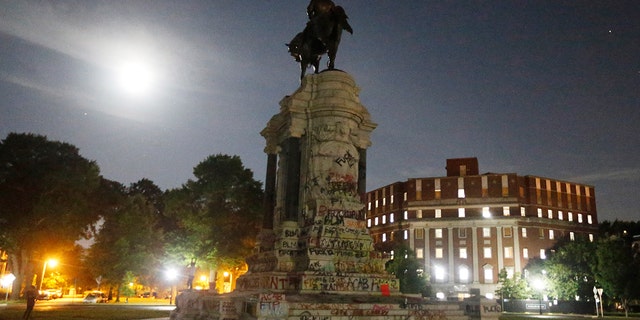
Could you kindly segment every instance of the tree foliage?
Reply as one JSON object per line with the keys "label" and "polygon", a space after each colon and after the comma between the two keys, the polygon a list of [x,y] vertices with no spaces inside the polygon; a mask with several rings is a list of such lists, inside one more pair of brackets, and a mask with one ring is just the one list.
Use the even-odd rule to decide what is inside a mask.
{"label": "tree foliage", "polygon": [[73,248],[76,240],[89,234],[91,226],[98,218],[96,191],[100,183],[99,169],[95,162],[83,158],[76,147],[66,143],[50,141],[45,137],[39,135],[10,133],[0,144],[0,247],[7,251],[11,267],[17,278],[14,284],[13,299],[21,292],[20,287],[27,284],[24,280],[31,279],[31,275],[51,256],[60,254],[67,248]]}
{"label": "tree foliage", "polygon": [[394,275],[399,279],[400,289],[401,293],[416,293],[427,294],[427,282],[422,273],[418,270],[423,268],[415,255],[415,254],[405,242],[401,241],[397,241],[394,247],[394,258],[388,262],[386,267],[386,271]]}
{"label": "tree foliage", "polygon": [[177,222],[177,227],[169,235],[172,245],[168,250],[175,260],[183,263],[194,258],[211,266],[238,267],[244,264],[244,258],[250,254],[255,244],[255,238],[260,228],[261,216],[262,193],[261,184],[253,179],[252,171],[244,167],[239,157],[224,155],[210,156],[194,168],[195,180],[190,180],[180,188],[166,193],[165,214]]}
{"label": "tree foliage", "polygon": [[529,286],[527,281],[523,279],[521,273],[515,273],[513,276],[509,277],[507,270],[503,268],[499,273],[498,278],[498,284],[499,286],[495,293],[501,297],[501,299],[528,299],[531,295],[531,289]]}
{"label": "tree foliage", "polygon": [[588,301],[593,295],[592,289],[595,284],[593,265],[596,260],[594,253],[596,247],[595,243],[589,241],[583,238],[578,238],[574,241],[560,242],[554,249],[545,263],[545,269],[547,273],[549,292],[552,296],[560,300],[574,300],[577,295],[581,300]]}
{"label": "tree foliage", "polygon": [[640,299],[640,256],[637,250],[628,239],[614,236],[600,240],[596,249],[597,263],[595,267],[595,271],[598,282],[603,288],[605,294],[610,297],[619,301],[625,309],[625,313],[628,313],[629,303],[632,299]]}
{"label": "tree foliage", "polygon": [[144,275],[152,274],[158,265],[156,244],[162,242],[162,235],[156,227],[156,217],[153,206],[141,195],[126,196],[122,194],[119,203],[110,214],[104,216],[102,226],[95,238],[95,243],[90,247],[87,258],[87,263],[94,277],[102,277],[104,281],[114,287],[121,288],[127,274]]}

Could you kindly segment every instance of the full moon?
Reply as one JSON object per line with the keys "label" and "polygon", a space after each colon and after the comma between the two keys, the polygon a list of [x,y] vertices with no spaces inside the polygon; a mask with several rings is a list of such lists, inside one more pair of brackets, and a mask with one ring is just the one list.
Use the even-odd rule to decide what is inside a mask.
{"label": "full moon", "polygon": [[117,81],[120,88],[129,94],[136,96],[142,96],[147,94],[152,89],[155,79],[155,75],[152,68],[146,62],[139,60],[129,60],[120,64],[116,71],[117,73]]}

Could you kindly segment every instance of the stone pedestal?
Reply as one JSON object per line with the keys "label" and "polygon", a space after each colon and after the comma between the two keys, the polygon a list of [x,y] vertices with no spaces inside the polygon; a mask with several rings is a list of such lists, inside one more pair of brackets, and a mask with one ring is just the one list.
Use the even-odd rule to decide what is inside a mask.
{"label": "stone pedestal", "polygon": [[204,319],[207,312],[191,310],[196,306],[203,310],[212,310],[211,319],[237,319],[241,318],[264,319],[325,319],[355,316],[362,318],[388,317],[392,313],[404,318],[409,312],[402,308],[403,298],[399,296],[399,280],[383,271],[387,258],[374,251],[372,239],[366,227],[363,197],[366,191],[366,149],[371,145],[370,134],[376,126],[365,107],[359,101],[359,89],[350,75],[341,71],[326,71],[319,74],[305,76],[297,91],[281,100],[279,113],[273,116],[261,133],[266,139],[267,166],[263,225],[254,254],[247,258],[248,272],[237,280],[236,291],[228,295],[208,296],[204,294],[178,300],[178,309],[171,316],[177,319],[183,314]]}
{"label": "stone pedestal", "polygon": [[269,203],[274,206],[264,213],[269,217],[260,236],[256,254],[248,258],[249,272],[238,280],[238,291],[270,290],[278,292],[392,295],[398,292],[398,281],[384,272],[385,258],[374,252],[372,239],[366,227],[364,205],[361,197],[365,192],[366,149],[371,145],[370,134],[375,127],[366,108],[359,101],[359,89],[350,75],[340,71],[327,71],[322,73],[305,77],[298,91],[280,101],[280,112],[271,118],[262,134],[267,140],[266,152],[270,157],[275,156],[278,161],[270,161],[267,173],[276,171],[276,177],[266,189],[275,190]]}

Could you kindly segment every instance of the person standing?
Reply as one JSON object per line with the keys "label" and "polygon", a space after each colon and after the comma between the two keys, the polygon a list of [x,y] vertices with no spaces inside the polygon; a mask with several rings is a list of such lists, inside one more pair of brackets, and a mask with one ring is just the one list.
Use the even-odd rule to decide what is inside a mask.
{"label": "person standing", "polygon": [[24,320],[30,319],[30,316],[33,309],[34,308],[38,293],[35,287],[36,286],[31,285],[26,289],[24,293],[24,297],[26,298],[27,302],[27,306],[22,318]]}

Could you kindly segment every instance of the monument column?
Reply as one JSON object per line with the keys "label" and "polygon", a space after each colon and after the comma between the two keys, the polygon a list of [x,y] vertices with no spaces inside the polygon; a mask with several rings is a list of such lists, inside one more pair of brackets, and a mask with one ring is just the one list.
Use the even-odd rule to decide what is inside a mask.
{"label": "monument column", "polygon": [[376,126],[365,107],[359,101],[359,89],[350,75],[341,71],[327,71],[305,77],[297,91],[280,101],[280,112],[272,117],[261,134],[266,138],[268,158],[265,205],[271,205],[273,209],[264,208],[272,222],[264,221],[265,230],[260,233],[258,251],[248,259],[249,271],[239,282],[239,290],[264,289],[287,292],[296,291],[302,293],[326,292],[380,294],[384,284],[385,292],[398,293],[398,280],[384,271],[385,258],[373,250],[373,241],[366,226],[363,195],[366,191],[366,149],[371,145],[370,134]]}

